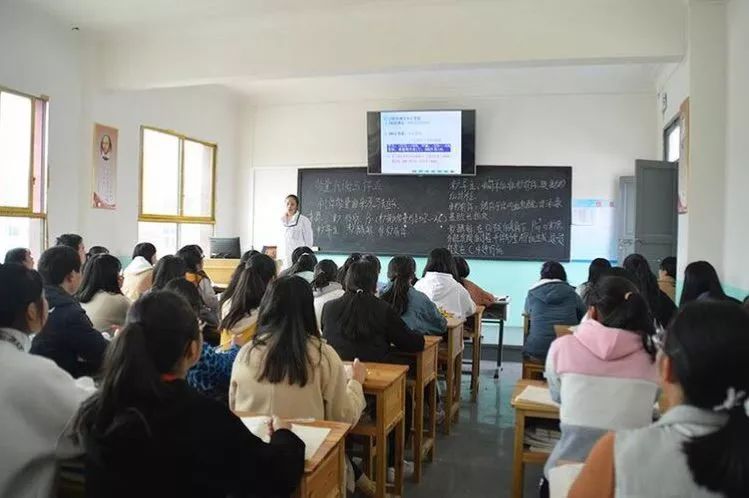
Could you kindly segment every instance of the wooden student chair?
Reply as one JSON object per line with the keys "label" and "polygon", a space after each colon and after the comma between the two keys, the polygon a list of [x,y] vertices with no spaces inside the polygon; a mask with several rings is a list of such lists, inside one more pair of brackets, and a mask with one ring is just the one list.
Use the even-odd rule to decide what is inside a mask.
{"label": "wooden student chair", "polygon": [[[522,360],[522,379],[533,380],[544,380],[544,371],[545,367],[544,363],[536,360],[529,359],[524,356]],[[524,345],[530,330],[530,317],[527,313],[523,313],[523,339]]]}
{"label": "wooden student chair", "polygon": [[482,334],[482,322],[485,306],[477,306],[474,314],[468,317],[463,331],[463,337],[464,341],[471,341],[472,347],[472,353],[470,362],[471,368],[470,372],[471,378],[470,389],[471,387],[471,402],[476,402],[478,393],[479,385],[481,356]]}
{"label": "wooden student chair", "polygon": [[444,401],[445,410],[446,414],[443,427],[444,433],[449,434],[453,423],[457,423],[460,405],[460,384],[462,372],[463,338],[464,321],[452,318],[448,320],[448,330],[446,340],[442,343],[438,353],[438,371],[446,377],[446,391]]}
{"label": "wooden student chair", "polygon": [[575,326],[573,325],[554,325],[554,331],[557,338],[563,337],[564,336],[573,334],[572,326],[573,327]]}

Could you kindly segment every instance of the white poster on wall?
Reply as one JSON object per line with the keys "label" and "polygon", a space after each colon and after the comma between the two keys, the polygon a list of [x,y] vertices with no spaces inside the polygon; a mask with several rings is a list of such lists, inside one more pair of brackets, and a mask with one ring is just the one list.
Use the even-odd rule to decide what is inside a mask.
{"label": "white poster on wall", "polygon": [[616,259],[615,230],[615,215],[614,202],[607,199],[572,199],[571,255],[571,259],[588,261],[597,258]]}

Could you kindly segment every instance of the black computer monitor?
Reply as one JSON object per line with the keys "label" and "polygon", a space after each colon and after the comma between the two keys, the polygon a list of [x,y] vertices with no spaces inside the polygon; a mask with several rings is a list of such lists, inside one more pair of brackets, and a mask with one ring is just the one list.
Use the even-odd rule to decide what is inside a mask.
{"label": "black computer monitor", "polygon": [[240,240],[238,236],[233,238],[210,238],[210,254],[212,259],[239,259],[241,256]]}

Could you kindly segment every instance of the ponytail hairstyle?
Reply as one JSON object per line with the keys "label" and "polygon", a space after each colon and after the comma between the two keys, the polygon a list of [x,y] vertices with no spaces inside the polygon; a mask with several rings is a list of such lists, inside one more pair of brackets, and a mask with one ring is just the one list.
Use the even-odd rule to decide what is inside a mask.
{"label": "ponytail hairstyle", "polygon": [[364,254],[356,261],[351,264],[347,272],[344,287],[346,292],[342,298],[344,305],[340,319],[342,335],[347,338],[354,341],[371,338],[382,324],[377,323],[377,318],[374,313],[374,307],[369,304],[373,300],[378,300],[375,296],[378,276],[380,269],[379,261],[374,255]]}
{"label": "ponytail hairstyle", "polygon": [[76,296],[80,302],[87,303],[91,301],[98,292],[103,291],[108,293],[122,295],[119,278],[122,269],[120,261],[115,257],[108,254],[99,254],[92,257],[84,267],[82,282]]}
{"label": "ponytail hairstyle", "polygon": [[26,315],[29,305],[35,304],[40,314],[44,308],[43,285],[41,276],[36,271],[27,269],[24,265],[12,263],[0,265],[0,327],[11,328],[27,333],[38,332],[30,330]]}
{"label": "ponytail hairstyle", "polygon": [[183,259],[187,267],[187,271],[191,273],[198,273],[202,270],[202,266],[204,258],[204,254],[201,247],[193,244],[182,247],[176,254],[179,257]]}
{"label": "ponytail hairstyle", "polygon": [[405,256],[396,256],[389,262],[387,276],[391,286],[382,294],[381,299],[389,304],[394,310],[398,316],[402,316],[406,312],[408,305],[408,293],[411,286],[412,279],[415,278],[415,263],[412,258]]}
{"label": "ponytail hairstyle", "polygon": [[259,307],[262,298],[268,285],[276,276],[276,265],[272,258],[263,254],[257,254],[250,257],[245,264],[236,284],[229,308],[218,327],[223,330],[230,329],[246,316]]}
{"label": "ponytail hairstyle", "polygon": [[705,261],[698,261],[689,264],[685,269],[683,290],[681,295],[680,306],[683,306],[688,303],[697,299],[704,294],[710,299],[715,300],[729,300],[722,287],[720,280],[714,267],[709,263]]}
{"label": "ponytail hairstyle", "polygon": [[317,263],[314,269],[314,277],[311,283],[313,290],[319,290],[325,288],[331,283],[335,282],[337,277],[338,268],[335,262],[329,259],[325,259]]}
{"label": "ponytail hairstyle", "polygon": [[[314,366],[308,351],[308,341],[313,337],[320,338],[314,307],[312,289],[302,278],[287,276],[278,279],[270,284],[260,304],[257,331],[251,342],[251,348],[265,346],[262,364],[257,378],[259,382],[265,381],[275,384],[285,381],[290,385],[298,385],[303,388],[310,380],[310,376]],[[320,354],[323,342],[318,339],[317,344]],[[247,355],[248,363],[251,356]]]}
{"label": "ponytail hairstyle", "polygon": [[221,293],[219,304],[219,310],[223,305],[223,304],[233,296],[240,276],[249,258],[256,254],[260,254],[260,252],[253,250],[249,250],[242,254],[239,263],[233,272],[229,283],[225,291]]}
{"label": "ponytail hairstyle", "polygon": [[588,278],[587,282],[591,285],[595,285],[596,283],[607,270],[611,269],[612,266],[609,260],[604,258],[597,258],[592,260],[589,266]]}
{"label": "ponytail hairstyle", "polygon": [[178,278],[185,278],[187,267],[184,260],[180,256],[166,255],[159,260],[154,267],[152,289],[157,290],[163,289],[169,281]]}
{"label": "ponytail hairstyle", "polygon": [[703,436],[695,437],[684,444],[682,449],[695,482],[713,492],[729,498],[749,497],[749,448],[746,443],[749,439],[749,421],[747,395],[749,388],[749,313],[733,302],[704,301],[691,303],[682,308],[670,325],[665,338],[664,353],[671,361],[672,371],[684,394],[684,403],[706,410],[727,413],[727,423],[716,431]]}
{"label": "ponytail hairstyle", "polygon": [[299,256],[296,261],[288,271],[288,275],[294,275],[298,273],[305,272],[313,272],[317,263],[317,259],[312,252],[308,253],[304,253]]}
{"label": "ponytail hairstyle", "polygon": [[650,355],[653,362],[656,356],[654,319],[646,301],[634,283],[625,278],[617,276],[602,276],[589,292],[588,297],[588,304],[596,309],[599,322],[606,327],[622,329],[641,335],[644,348]]}
{"label": "ponytail hairstyle", "polygon": [[297,263],[302,255],[307,254],[313,255],[314,251],[310,247],[304,246],[300,246],[295,249],[292,253],[291,260],[292,266]]}
{"label": "ponytail hairstyle", "polygon": [[340,267],[338,271],[337,280],[341,285],[345,284],[346,275],[348,270],[353,263],[361,258],[363,254],[356,252],[353,253],[347,258],[342,267]]}
{"label": "ponytail hairstyle", "polygon": [[130,437],[133,425],[141,429],[137,432],[147,438],[149,416],[169,406],[172,391],[161,376],[173,372],[178,363],[187,354],[192,343],[201,339],[196,314],[182,297],[167,291],[151,291],[135,302],[130,309],[125,326],[110,344],[105,355],[103,370],[103,378],[99,391],[83,403],[76,418],[75,426],[79,435],[102,438],[113,437],[111,433],[126,429],[123,433]]}
{"label": "ponytail hairstyle", "polygon": [[134,259],[139,256],[144,258],[147,262],[153,265],[157,250],[155,246],[151,243],[145,242],[143,243],[139,243],[135,246],[133,250],[132,257]]}
{"label": "ponytail hairstyle", "polygon": [[470,275],[470,267],[466,259],[461,256],[455,256],[454,259],[458,278],[458,282],[465,286],[464,280]]}
{"label": "ponytail hairstyle", "polygon": [[631,254],[624,259],[623,267],[634,275],[638,282],[638,288],[647,301],[653,315],[658,317],[659,307],[659,297],[660,291],[655,274],[651,270],[649,262],[640,254]]}
{"label": "ponytail hairstyle", "polygon": [[432,272],[443,273],[451,275],[456,281],[460,281],[454,259],[451,252],[445,248],[438,248],[432,250],[429,254],[427,262],[422,276],[426,275],[427,272]]}

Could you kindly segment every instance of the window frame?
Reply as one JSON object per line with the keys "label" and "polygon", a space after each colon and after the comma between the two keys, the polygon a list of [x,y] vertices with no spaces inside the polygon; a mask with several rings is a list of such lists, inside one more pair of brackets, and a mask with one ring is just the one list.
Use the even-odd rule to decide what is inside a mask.
{"label": "window frame", "polygon": [[[215,143],[191,137],[172,130],[164,129],[152,126],[141,125],[140,130],[139,187],[139,201],[138,222],[164,222],[182,224],[194,224],[215,225],[217,172],[217,155],[218,145]],[[144,135],[147,130],[161,133],[176,137],[179,141],[178,188],[177,197],[179,215],[148,214],[143,212],[144,174]],[[212,159],[211,172],[212,176],[211,187],[210,216],[183,216],[185,195],[184,182],[184,144],[186,140],[201,144],[212,149]]]}
{"label": "window frame", "polygon": [[[7,93],[26,98],[31,99],[31,135],[28,184],[29,190],[28,204],[24,207],[0,205],[0,218],[20,218],[41,220],[40,247],[44,250],[48,245],[48,228],[47,217],[49,177],[48,165],[49,103],[49,97],[45,95],[35,95],[0,85],[0,92]],[[37,103],[42,105],[42,118],[39,141],[39,178],[36,178],[35,150],[37,135]],[[38,180],[38,202],[39,210],[34,209],[37,204],[35,185]]]}
{"label": "window frame", "polygon": [[[682,119],[681,113],[677,113],[666,125],[663,130],[662,142],[663,146],[663,161],[670,162],[668,159],[670,150],[669,142],[669,138],[674,129],[679,128],[680,130],[680,136],[682,131],[681,128],[681,117]],[[679,159],[674,162],[679,162],[680,156]]]}

